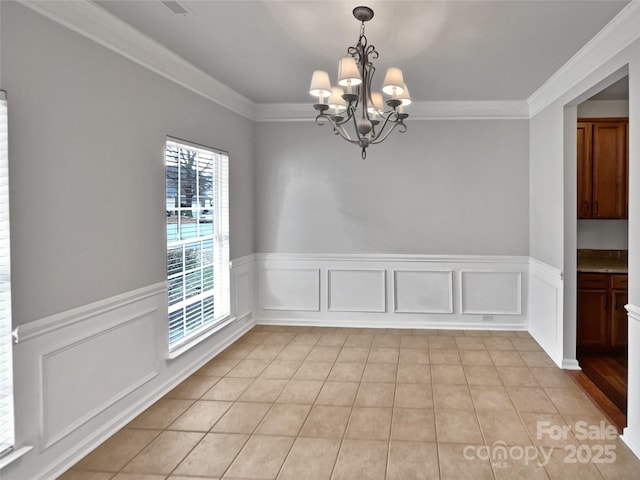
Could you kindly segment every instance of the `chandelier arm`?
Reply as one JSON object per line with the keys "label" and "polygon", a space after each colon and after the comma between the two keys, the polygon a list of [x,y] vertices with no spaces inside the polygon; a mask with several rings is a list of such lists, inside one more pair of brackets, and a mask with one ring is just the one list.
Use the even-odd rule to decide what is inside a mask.
{"label": "chandelier arm", "polygon": [[348,133],[341,124],[336,123],[330,116],[320,113],[316,118],[316,124],[320,125],[324,125],[327,123],[323,123],[323,120],[326,120],[333,130],[334,134],[338,135],[348,142],[354,144],[359,145],[361,141],[352,139]]}
{"label": "chandelier arm", "polygon": [[[398,127],[400,127],[399,133],[405,133],[407,130],[407,125],[400,121],[396,121],[398,122],[394,122],[391,128],[387,130],[381,138],[380,135],[370,142],[370,144],[378,144],[382,142]],[[382,129],[379,133],[382,134]]]}
{"label": "chandelier arm", "polygon": [[355,114],[356,113],[355,108],[349,107],[348,107],[346,111],[346,117],[342,120],[338,122],[337,123],[334,119],[334,123],[341,126],[347,124]]}
{"label": "chandelier arm", "polygon": [[[373,139],[375,141],[379,139],[385,130],[388,124],[391,123],[395,125],[400,121],[397,111],[393,110],[388,112],[384,117],[384,121],[377,134]],[[384,136],[385,139],[388,135],[388,133],[387,132]],[[393,127],[389,132],[393,130]]]}
{"label": "chandelier arm", "polygon": [[334,123],[334,129],[335,133],[339,135],[345,140],[349,142],[354,144],[358,144],[358,141],[351,138],[349,134],[344,128],[343,124],[338,124]]}

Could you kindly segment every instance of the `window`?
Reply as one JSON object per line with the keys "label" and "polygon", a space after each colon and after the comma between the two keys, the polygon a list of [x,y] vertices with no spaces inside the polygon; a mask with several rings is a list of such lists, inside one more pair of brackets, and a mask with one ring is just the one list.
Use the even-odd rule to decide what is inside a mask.
{"label": "window", "polygon": [[165,164],[166,168],[166,213],[169,344],[171,350],[181,346],[230,317],[229,243],[229,217],[228,154],[174,139],[168,138],[166,142]]}
{"label": "window", "polygon": [[5,92],[0,91],[0,457],[13,450],[14,442],[13,380],[12,365],[12,341],[11,330],[12,326],[11,311],[10,264],[9,209],[8,168],[7,102]]}

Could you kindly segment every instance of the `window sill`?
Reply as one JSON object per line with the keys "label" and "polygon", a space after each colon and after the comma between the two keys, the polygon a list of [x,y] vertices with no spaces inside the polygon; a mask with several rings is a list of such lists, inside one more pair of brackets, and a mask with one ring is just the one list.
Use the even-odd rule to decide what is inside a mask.
{"label": "window sill", "polygon": [[222,329],[235,321],[237,317],[229,316],[200,333],[196,336],[188,340],[184,343],[175,346],[166,356],[167,360],[172,360],[176,359],[184,353],[207,339]]}
{"label": "window sill", "polygon": [[33,449],[33,446],[25,446],[13,451],[2,457],[0,457],[0,471],[11,463],[17,460],[26,454]]}

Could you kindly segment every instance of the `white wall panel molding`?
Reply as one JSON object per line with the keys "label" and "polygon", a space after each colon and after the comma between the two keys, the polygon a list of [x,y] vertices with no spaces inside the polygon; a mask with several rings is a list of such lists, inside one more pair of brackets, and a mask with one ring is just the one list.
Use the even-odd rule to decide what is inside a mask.
{"label": "white wall panel molding", "polygon": [[624,306],[628,313],[628,317],[633,320],[640,322],[640,306],[639,306],[632,304],[628,304]]}
{"label": "white wall panel molding", "polygon": [[[479,120],[504,119],[529,119],[529,105],[524,99],[514,101],[434,101],[414,102],[408,111],[411,121],[420,120],[464,120],[475,119]],[[254,120],[264,122],[314,121],[317,115],[310,104],[256,104]]]}
{"label": "white wall panel molding", "polygon": [[394,275],[394,312],[399,313],[424,313],[449,314],[454,312],[453,299],[453,270],[438,271],[434,270],[395,270]]}
{"label": "white wall panel molding", "polygon": [[261,294],[260,305],[263,310],[280,310],[320,312],[320,268],[267,268],[262,270],[260,280],[260,290]]}
{"label": "white wall panel molding", "polygon": [[629,344],[628,355],[628,371],[630,372],[628,380],[627,402],[629,406],[628,410],[627,425],[624,429],[621,438],[633,452],[636,456],[640,458],[640,419],[634,406],[640,405],[640,383],[637,375],[633,375],[634,370],[636,373],[640,367],[640,353],[637,348],[631,347],[638,344],[640,336],[640,305],[633,304],[629,304],[625,306],[628,313],[629,322],[628,327]]}
{"label": "white wall panel molding", "polygon": [[231,312],[238,320],[252,315],[256,293],[255,284],[255,271],[254,267],[255,261],[255,256],[252,254],[234,259],[230,262],[231,272]]}
{"label": "white wall panel molding", "polygon": [[[256,306],[254,317],[257,323],[302,324],[307,325],[426,328],[526,329],[526,298],[529,257],[513,256],[454,256],[363,254],[256,254],[256,274],[262,294],[262,304]],[[269,272],[288,272],[303,271],[321,280],[318,284],[275,277]],[[300,291],[300,283],[305,284],[303,294],[293,296],[284,286],[292,283]],[[305,309],[297,308],[294,303],[301,296],[307,298]],[[466,283],[460,280],[461,271],[469,273]],[[456,295],[467,303],[453,302]],[[319,307],[316,311],[310,308],[312,300],[314,309],[318,300]],[[491,315],[491,321],[486,321],[486,315]],[[475,274],[482,275],[476,281]]]}
{"label": "white wall panel molding", "polygon": [[328,269],[328,311],[335,312],[376,312],[381,313],[386,311],[386,279],[385,270],[330,269]]}
{"label": "white wall panel molding", "polygon": [[562,368],[573,369],[579,368],[576,359],[565,359],[563,349],[563,275],[561,271],[532,257],[530,261],[529,300],[530,310],[528,315],[529,323],[529,332],[558,366]]}
{"label": "white wall panel molding", "polygon": [[[238,319],[232,327],[211,339],[195,358],[190,360],[175,371],[161,371],[159,376],[152,380],[152,388],[147,390],[144,395],[133,402],[128,402],[124,408],[119,409],[105,422],[99,424],[88,434],[74,445],[62,458],[58,458],[32,476],[33,480],[48,480],[58,477],[127,424],[163,396],[200,368],[211,359],[237,340],[255,325],[251,320],[246,319]],[[8,476],[6,480],[14,480]],[[21,480],[17,476],[15,480]]]}
{"label": "white wall panel molding", "polygon": [[247,265],[252,266],[255,260],[255,254],[250,254],[244,256],[235,258],[230,261],[230,265],[232,269],[241,267],[245,265]]}
{"label": "white wall panel molding", "polygon": [[414,263],[416,262],[434,264],[432,263],[444,264],[453,263],[458,264],[462,263],[503,264],[512,264],[521,263],[528,264],[529,260],[529,256],[473,255],[439,255],[417,254],[304,254],[279,253],[256,253],[255,258],[258,263],[263,262],[300,262],[304,263],[315,262],[365,262],[369,263],[380,262],[388,263],[391,262]]}
{"label": "white wall panel molding", "polygon": [[57,477],[229,345],[255,325],[252,317],[253,277],[253,261],[232,269],[236,296],[235,307],[245,311],[236,320],[176,359],[166,360],[167,340],[166,285],[154,285],[67,312],[68,320],[62,314],[23,326],[31,334],[15,346],[16,370],[16,399],[17,439],[19,445],[38,445],[21,460],[3,470],[2,478],[8,480],[34,479],[45,480]]}
{"label": "white wall panel molding", "polygon": [[42,15],[82,35],[185,88],[246,118],[254,119],[254,103],[236,91],[195,67],[181,57],[137,30],[102,8],[94,2],[86,1],[57,2],[37,0],[29,0],[21,3]]}
{"label": "white wall panel molding", "polygon": [[236,317],[241,318],[251,314],[253,301],[252,296],[252,290],[251,272],[243,272],[235,275],[234,277],[234,287],[233,302],[235,305]]}
{"label": "white wall panel molding", "polygon": [[520,315],[522,311],[522,272],[505,272],[493,271],[465,270],[460,272],[460,311],[464,314],[489,315],[495,314],[500,315]]}
{"label": "white wall panel molding", "polygon": [[528,99],[530,110],[530,115],[534,116],[563,95],[575,85],[640,37],[640,2],[632,1],[554,74],[535,92]]}
{"label": "white wall panel molding", "polygon": [[166,282],[160,282],[155,284],[99,301],[64,312],[46,317],[20,326],[17,328],[19,342],[22,343],[70,326],[74,324],[84,322],[96,316],[107,314],[119,308],[129,305],[134,304],[153,297],[166,291]]}
{"label": "white wall panel molding", "polygon": [[160,354],[157,343],[157,310],[149,310],[125,320],[117,325],[90,336],[65,342],[60,346],[42,355],[40,372],[41,380],[41,449],[47,449],[158,375],[158,361]]}

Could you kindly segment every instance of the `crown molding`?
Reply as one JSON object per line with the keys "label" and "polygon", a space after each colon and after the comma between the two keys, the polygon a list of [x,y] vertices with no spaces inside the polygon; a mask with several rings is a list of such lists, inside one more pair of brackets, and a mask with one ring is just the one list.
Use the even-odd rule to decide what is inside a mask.
{"label": "crown molding", "polygon": [[[71,1],[23,0],[23,5],[181,86],[229,110],[254,121],[314,121],[315,113],[309,104],[256,104],[233,89],[207,74],[157,42],[148,37],[91,1]],[[526,100],[500,101],[438,101],[414,102],[409,111],[411,120],[518,119],[527,119],[536,114],[561,96],[578,82],[632,42],[640,37],[640,0],[633,0],[623,10],[559,70]]]}
{"label": "crown molding", "polygon": [[640,0],[633,0],[624,8],[601,30],[527,99],[530,109],[530,115],[534,116],[563,95],[579,82],[640,37]]}
{"label": "crown molding", "polygon": [[[73,1],[55,2],[44,0],[26,0],[21,3],[36,12],[80,34],[181,86],[253,121],[314,121],[315,113],[310,104],[255,104],[231,88],[198,69],[170,50],[148,37],[91,1]],[[415,102],[410,109],[411,120],[450,119],[529,119],[529,105],[523,101],[449,101]]]}
{"label": "crown molding", "polygon": [[26,0],[21,3],[32,10],[82,35],[181,86],[199,95],[249,119],[254,118],[254,103],[236,91],[195,67],[173,52],[148,37],[91,1],[66,1]]}
{"label": "crown molding", "polygon": [[[438,101],[414,102],[408,110],[410,120],[444,120],[485,119],[529,119],[529,105],[525,100],[517,101]],[[263,122],[314,121],[316,114],[310,102],[306,104],[255,104],[254,121]]]}

